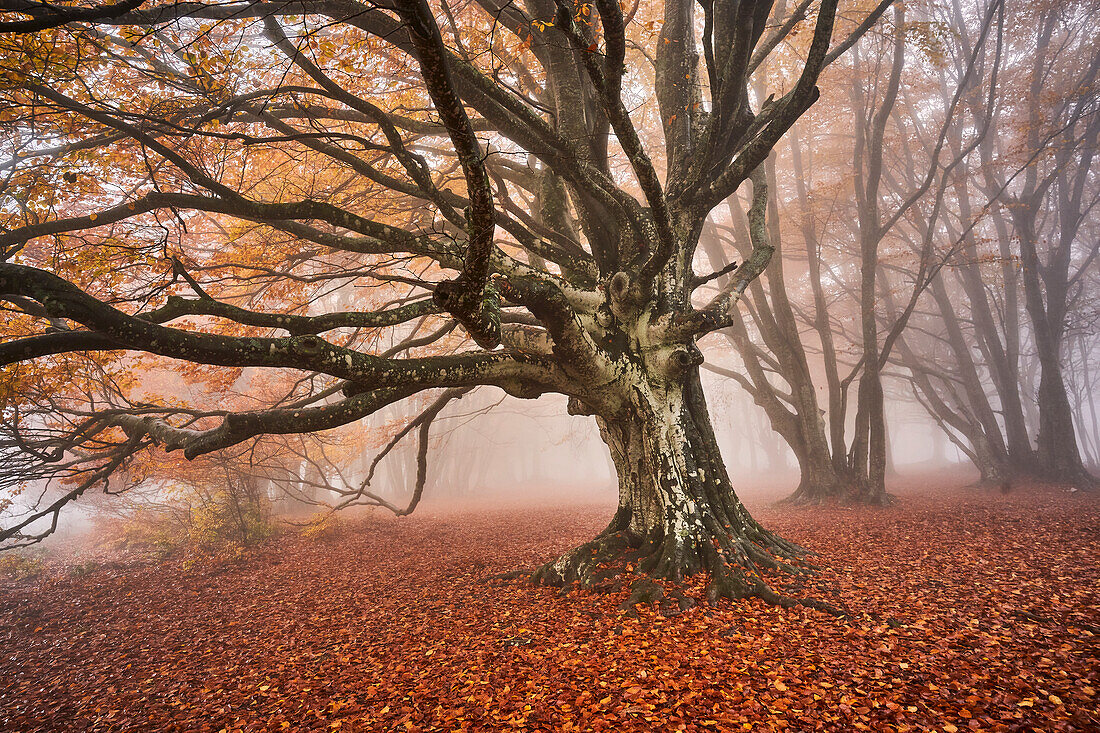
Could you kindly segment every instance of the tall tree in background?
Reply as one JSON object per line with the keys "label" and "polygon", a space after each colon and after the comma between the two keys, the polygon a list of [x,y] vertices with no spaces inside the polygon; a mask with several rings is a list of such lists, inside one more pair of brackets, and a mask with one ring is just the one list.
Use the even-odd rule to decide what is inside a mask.
{"label": "tall tree in background", "polygon": [[[769,162],[772,178],[788,184],[772,186],[771,241],[788,245],[749,290],[750,306],[745,309],[759,338],[743,326],[729,330],[747,374],[729,374],[750,392],[799,459],[802,480],[790,500],[811,503],[834,498],[872,504],[888,502],[885,485],[888,462],[883,372],[921,292],[934,282],[945,260],[939,240],[899,230],[911,219],[932,220],[925,233],[935,231],[950,178],[976,155],[973,144],[985,136],[981,125],[965,144],[952,149],[947,143],[971,122],[960,110],[962,94],[979,85],[977,68],[999,66],[1004,5],[997,0],[972,10],[973,27],[955,50],[962,61],[951,80],[943,79],[946,95],[941,99],[923,93],[929,65],[920,50],[928,22],[918,14],[896,5],[884,34],[860,41],[844,70],[834,69],[830,82],[847,88],[849,120],[835,108],[815,112],[813,144],[804,146],[805,133],[790,135],[789,167]],[[899,247],[912,252],[913,269],[893,285],[882,267],[896,257]],[[904,298],[896,313],[886,313],[882,301],[895,286]],[[897,110],[903,97],[924,119],[902,119]],[[988,109],[992,98],[974,100],[975,107]],[[745,236],[734,227],[734,239],[742,249]],[[909,139],[926,149],[911,151]],[[828,167],[815,161],[830,157]],[[821,256],[830,247],[836,255]]]}
{"label": "tall tree in background", "polygon": [[[443,389],[442,401],[476,385],[494,385],[517,397],[568,394],[571,412],[594,415],[619,474],[619,510],[601,536],[540,569],[536,577],[548,583],[592,582],[595,568],[637,547],[643,571],[672,580],[708,569],[710,598],[755,596],[781,603],[759,571],[791,571],[801,549],[761,527],[738,501],[718,451],[698,376],[697,338],[731,324],[731,309],[770,261],[764,162],[775,144],[818,97],[817,76],[878,18],[889,2],[868,8],[843,42],[831,49],[837,1],[804,2],[769,25],[772,2],[668,0],[657,18],[637,18],[612,0],[580,3],[541,1],[428,5],[424,0],[123,3],[60,8],[23,0],[5,0],[0,24],[8,194],[17,204],[4,208],[0,297],[10,305],[0,356],[6,378],[9,485],[35,477],[60,481],[65,489],[0,535],[28,539],[33,520],[48,518],[154,444],[193,458],[267,435],[335,429],[425,390]],[[194,407],[169,399],[124,400],[125,388],[81,393],[55,381],[84,357],[114,374],[127,372],[122,350],[235,369],[293,370],[296,381],[284,401],[245,410]],[[748,258],[706,303],[691,298],[703,281],[691,265],[710,211],[751,179]],[[804,61],[788,87],[764,100],[750,95],[752,71],[795,30],[806,27]],[[341,286],[402,286],[402,298],[375,308],[332,308],[324,296]],[[374,334],[426,323],[437,329],[383,354]],[[420,355],[455,323],[470,337],[456,353]],[[663,151],[639,123],[651,95],[663,137]],[[652,88],[638,68],[653,59]]]}
{"label": "tall tree in background", "polygon": [[[1093,52],[1091,60],[1076,74],[1063,75],[1054,56],[1085,41],[1091,24],[1071,16],[1066,9],[1051,5],[1036,14],[1037,29],[1032,75],[1027,103],[1026,150],[1039,152],[1043,138],[1052,142],[1048,155],[1026,170],[1022,185],[1010,197],[1008,206],[1019,242],[1025,307],[1030,321],[1040,366],[1040,377],[1037,396],[1039,415],[1036,456],[1040,472],[1051,479],[1091,486],[1096,483],[1083,466],[1063,370],[1064,339],[1071,300],[1080,296],[1080,279],[1095,261],[1100,248],[1097,242],[1080,242],[1081,225],[1100,197],[1093,165],[1100,136],[1100,112],[1097,108],[1097,78],[1100,73],[1100,54]],[[1064,95],[1050,106],[1043,94],[1052,82],[1066,85]]]}
{"label": "tall tree in background", "polygon": [[[981,165],[955,171],[950,212],[938,225],[914,219],[913,226],[938,239],[947,265],[928,290],[929,310],[921,320],[921,329],[900,341],[899,363],[909,370],[918,399],[980,470],[983,480],[1008,488],[1017,480],[1034,479],[1092,487],[1095,483],[1081,462],[1075,425],[1085,419],[1086,399],[1071,408],[1064,375],[1071,356],[1064,337],[1072,319],[1083,326],[1077,337],[1085,337],[1092,327],[1069,315],[1077,306],[1088,306],[1086,283],[1096,276],[1097,240],[1081,233],[1098,196],[1096,174],[1092,167],[1100,121],[1097,105],[1097,57],[1091,43],[1096,10],[1086,4],[1048,3],[1011,6],[1009,13],[1025,31],[1011,36],[1008,54],[1014,62],[999,72],[983,66],[963,102],[972,129],[987,131],[976,144]],[[955,3],[935,12],[940,23],[960,27],[966,12]],[[997,95],[997,107],[974,103],[994,84],[1016,93]],[[948,140],[954,150],[964,146],[965,127]],[[947,49],[951,65],[960,67],[959,48]],[[1030,377],[1032,364],[1040,374],[1037,386]],[[1088,379],[1087,367],[1081,366],[1080,377]]]}
{"label": "tall tree in background", "polygon": [[[918,402],[979,470],[984,482],[1006,487],[1018,479],[1091,484],[1078,455],[1074,424],[1091,427],[1092,395],[1074,382],[1071,405],[1065,379],[1090,379],[1084,347],[1095,330],[1086,293],[1097,272],[1095,239],[1087,235],[1095,200],[1096,55],[1089,42],[1095,11],[1088,3],[959,2],[909,3],[888,15],[881,33],[861,40],[845,63],[832,66],[821,82],[826,89],[847,89],[847,101],[813,109],[787,136],[768,161],[773,210],[768,229],[778,255],[750,289],[729,336],[744,369],[708,366],[738,382],[751,395],[798,458],[802,477],[792,501],[816,502],[833,498],[874,503],[884,502],[888,458],[883,391],[909,383]],[[743,207],[733,198],[729,226],[718,220],[702,245],[717,266],[725,262],[724,239],[747,252]],[[1039,346],[1040,330],[1052,344],[1066,327],[1073,331],[1075,346]],[[1060,437],[1053,446],[1040,437],[1041,422]],[[1043,34],[1059,54],[1043,52]],[[1029,279],[1033,306],[1024,309]],[[1035,317],[1044,326],[1033,332],[1028,322]]]}

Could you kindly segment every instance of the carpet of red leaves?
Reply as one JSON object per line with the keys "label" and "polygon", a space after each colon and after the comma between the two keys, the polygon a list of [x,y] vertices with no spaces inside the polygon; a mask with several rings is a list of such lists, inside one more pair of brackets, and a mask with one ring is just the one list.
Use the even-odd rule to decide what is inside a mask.
{"label": "carpet of red leaves", "polygon": [[186,567],[180,562],[99,569],[89,574],[0,586],[0,729],[7,731],[273,731],[292,730],[391,731],[523,730],[547,731],[1100,730],[1097,691],[1100,686],[1100,507],[1094,498],[1039,490],[1002,495],[975,491],[913,494],[891,509],[787,509],[752,506],[765,524],[816,550],[853,615],[840,619],[805,609],[781,610],[756,601],[700,606],[672,618],[644,608],[635,620],[619,610],[620,594],[559,593],[519,581],[486,581],[487,576],[540,562],[588,538],[607,521],[608,507],[504,508],[445,512],[433,507],[406,519],[362,518],[328,541],[287,537],[236,565]]}

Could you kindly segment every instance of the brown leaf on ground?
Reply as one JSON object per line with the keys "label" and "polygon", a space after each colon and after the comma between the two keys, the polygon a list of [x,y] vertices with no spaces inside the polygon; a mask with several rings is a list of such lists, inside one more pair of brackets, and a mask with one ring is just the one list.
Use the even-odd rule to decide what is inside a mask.
{"label": "brown leaf on ground", "polygon": [[606,521],[606,507],[433,511],[400,520],[363,519],[331,542],[286,538],[235,566],[186,568],[180,563],[99,569],[85,575],[0,585],[0,729],[15,731],[356,731],[837,730],[1096,730],[1100,663],[1100,579],[1097,505],[1093,499],[1023,491],[1005,497],[978,493],[910,498],[891,509],[756,509],[764,524],[820,552],[824,578],[853,613],[843,620],[805,609],[782,610],[756,601],[696,607],[670,618],[643,606],[636,620],[618,609],[628,592],[568,594],[492,576],[542,561],[587,539]]}

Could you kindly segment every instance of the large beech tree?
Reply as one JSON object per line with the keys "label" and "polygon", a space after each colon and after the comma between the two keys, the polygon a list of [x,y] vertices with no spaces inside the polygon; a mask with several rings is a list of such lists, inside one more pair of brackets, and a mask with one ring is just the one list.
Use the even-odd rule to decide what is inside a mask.
{"label": "large beech tree", "polygon": [[[838,0],[775,5],[771,0],[670,0],[657,9],[605,0],[447,3],[401,0],[123,2],[59,7],[28,0],[3,0],[3,118],[12,157],[5,167],[14,202],[2,209],[0,293],[9,310],[0,362],[7,367],[8,463],[29,475],[63,479],[64,491],[0,535],[17,539],[153,445],[193,458],[268,435],[306,433],[344,426],[421,391],[444,389],[428,413],[473,386],[494,385],[517,397],[567,394],[570,412],[594,416],[619,474],[619,509],[600,536],[539,569],[534,577],[549,584],[596,583],[600,566],[631,557],[653,576],[672,579],[709,571],[708,599],[754,597],[787,604],[762,578],[765,571],[796,572],[803,550],[760,526],[739,502],[717,447],[700,381],[698,338],[732,324],[731,309],[769,261],[764,162],[774,145],[817,98],[817,76],[883,13],[889,2],[853,9],[843,33],[834,34]],[[123,404],[55,399],[30,411],[19,400],[18,380],[67,354],[149,353],[188,363],[298,373],[293,399],[249,409],[200,410],[170,401]],[[692,265],[708,214],[744,184],[751,186],[749,257],[734,270],[697,274]],[[304,303],[277,294],[345,285],[391,287],[410,285],[403,300],[365,309],[355,300],[335,310],[319,295]],[[753,76],[765,58],[794,43],[802,60],[780,89],[766,98],[753,93]],[[420,353],[456,325],[469,338],[458,352]],[[380,328],[407,334],[402,348],[382,350]],[[660,135],[642,124],[647,114],[659,123]],[[440,328],[417,336],[426,320]]]}

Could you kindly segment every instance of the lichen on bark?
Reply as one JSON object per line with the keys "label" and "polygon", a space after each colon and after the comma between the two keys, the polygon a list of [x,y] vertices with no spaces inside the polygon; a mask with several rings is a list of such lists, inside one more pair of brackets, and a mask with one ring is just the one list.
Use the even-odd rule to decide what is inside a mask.
{"label": "lichen on bark", "polygon": [[[695,366],[679,381],[642,379],[631,386],[632,397],[619,415],[596,417],[616,469],[619,493],[617,510],[606,529],[593,539],[539,568],[532,576],[536,582],[558,587],[615,588],[631,573],[674,583],[674,587],[703,572],[709,576],[704,595],[708,603],[754,597],[782,606],[803,605],[838,614],[838,609],[820,600],[795,597],[776,590],[769,578],[803,578],[816,572],[804,548],[763,528],[751,515],[735,493],[721,457],[711,424]],[[692,602],[680,592],[658,595],[644,578],[636,579],[625,606],[659,600],[666,611],[676,612]]]}

